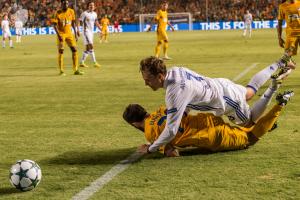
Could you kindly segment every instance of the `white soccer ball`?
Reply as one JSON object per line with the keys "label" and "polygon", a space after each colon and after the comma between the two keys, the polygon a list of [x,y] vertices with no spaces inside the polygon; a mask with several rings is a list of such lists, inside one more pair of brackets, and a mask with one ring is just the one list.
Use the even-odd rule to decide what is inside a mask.
{"label": "white soccer ball", "polygon": [[27,191],[31,190],[37,186],[40,182],[42,177],[41,169],[35,161],[24,159],[26,160],[20,160],[18,161],[11,167],[10,172],[9,179],[10,177],[10,182],[13,186],[22,191]]}

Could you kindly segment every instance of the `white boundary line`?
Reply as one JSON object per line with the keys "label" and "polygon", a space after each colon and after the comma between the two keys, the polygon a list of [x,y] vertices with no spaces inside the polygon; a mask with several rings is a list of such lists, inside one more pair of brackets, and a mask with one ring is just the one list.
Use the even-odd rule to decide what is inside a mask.
{"label": "white boundary line", "polygon": [[89,199],[92,195],[102,188],[103,186],[109,182],[116,176],[125,170],[129,167],[131,163],[135,162],[144,154],[141,154],[137,152],[134,153],[129,156],[129,157],[124,160],[123,160],[118,164],[113,167],[107,172],[103,175],[94,181],[87,187],[80,192],[76,194],[76,195],[72,197],[72,200],[85,200]]}
{"label": "white boundary line", "polygon": [[234,78],[232,79],[234,82],[239,80],[240,79],[245,75],[251,70],[257,66],[259,64],[257,63],[253,63],[252,65],[248,67],[242,72]]}
{"label": "white boundary line", "polygon": [[[128,168],[131,164],[135,162],[140,158],[141,158],[142,154],[136,152],[132,154],[129,157],[124,160],[123,160],[118,164],[111,168],[110,170],[94,181],[88,186],[74,196],[73,195],[72,200],[85,200],[89,199],[92,195],[98,191],[105,185],[109,182],[116,176]],[[237,81],[250,71],[250,70],[254,68],[259,64],[257,63],[253,63],[252,65],[248,67],[242,72],[234,78],[233,77],[233,81]]]}

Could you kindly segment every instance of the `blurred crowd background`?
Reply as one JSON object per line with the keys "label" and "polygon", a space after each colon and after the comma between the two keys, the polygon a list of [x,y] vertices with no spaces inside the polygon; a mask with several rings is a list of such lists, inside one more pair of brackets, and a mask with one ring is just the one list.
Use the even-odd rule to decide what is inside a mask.
{"label": "blurred crowd background", "polygon": [[[278,12],[278,6],[281,0],[170,0],[168,12],[170,13],[179,12],[190,12],[193,16],[193,21],[200,22],[211,21],[242,21],[245,11],[248,10],[252,13],[254,20],[272,20],[277,18]],[[96,7],[96,11],[100,19],[103,15],[107,15],[112,21],[118,20],[120,24],[128,23],[138,23],[138,14],[149,13],[156,13],[162,0],[94,0]],[[1,17],[5,12],[12,16],[19,9],[24,9],[28,10],[28,19],[25,26],[32,27],[49,26],[51,18],[60,5],[60,0],[0,0],[0,13]],[[85,10],[88,0],[69,0],[71,7],[75,8],[78,15]]]}

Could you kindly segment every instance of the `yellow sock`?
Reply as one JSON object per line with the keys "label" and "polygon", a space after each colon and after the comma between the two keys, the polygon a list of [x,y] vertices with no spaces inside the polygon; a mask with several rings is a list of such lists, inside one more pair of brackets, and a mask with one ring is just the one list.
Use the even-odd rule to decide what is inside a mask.
{"label": "yellow sock", "polygon": [[165,58],[167,56],[167,52],[169,44],[167,43],[169,42],[164,42],[163,47],[163,51]]}
{"label": "yellow sock", "polygon": [[262,136],[270,130],[278,118],[283,107],[279,105],[275,105],[268,113],[261,118],[259,120],[251,132],[258,138],[262,137]]}
{"label": "yellow sock", "polygon": [[60,54],[59,52],[58,57],[58,63],[60,71],[61,72],[65,71],[64,70],[63,61],[63,54]]}
{"label": "yellow sock", "polygon": [[78,55],[77,51],[72,53],[73,68],[74,72],[78,70]]}
{"label": "yellow sock", "polygon": [[161,46],[161,42],[157,42],[157,44],[155,48],[155,57],[159,57],[160,53]]}

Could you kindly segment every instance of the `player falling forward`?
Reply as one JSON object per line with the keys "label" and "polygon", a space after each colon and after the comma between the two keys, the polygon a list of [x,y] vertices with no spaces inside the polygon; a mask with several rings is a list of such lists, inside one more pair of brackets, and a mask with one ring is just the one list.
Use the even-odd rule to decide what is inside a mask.
{"label": "player falling forward", "polygon": [[[171,24],[168,20],[168,15],[167,11],[168,7],[168,3],[166,1],[163,1],[162,5],[161,3],[161,8],[162,9],[158,10],[156,17],[155,16],[154,20],[157,24],[157,43],[155,49],[155,57],[159,58],[158,57],[160,56],[161,46],[163,47],[163,52],[164,56],[163,59],[168,60],[172,59],[171,58],[167,56],[169,55],[167,53],[169,45],[169,41],[166,30],[168,25],[171,27],[172,31],[175,31],[174,27]],[[151,24],[148,30],[149,32],[153,26]]]}
{"label": "player falling forward", "polygon": [[82,59],[81,60],[80,67],[88,67],[85,63],[86,58],[90,55],[94,64],[94,67],[98,68],[101,66],[97,63],[96,59],[93,44],[94,36],[94,27],[95,23],[96,25],[100,30],[100,25],[98,22],[97,18],[97,14],[98,13],[94,12],[95,8],[95,6],[94,2],[90,2],[86,5],[88,6],[88,10],[83,12],[80,17],[80,21],[83,27],[83,41],[86,48],[86,49],[83,53]]}
{"label": "player falling forward", "polygon": [[[76,29],[76,20],[75,13],[73,9],[69,8],[69,1],[67,0],[61,0],[61,9],[57,11],[53,19],[52,20],[53,26],[54,24],[54,29],[57,35],[58,57],[59,70],[60,70],[59,74],[63,76],[65,76],[63,60],[63,56],[65,43],[69,46],[72,52],[72,56],[73,66],[74,75],[81,75],[84,73],[78,70],[78,54],[76,46],[76,42],[79,36],[80,36],[79,32],[80,31]],[[73,34],[72,33],[72,27],[73,28],[75,35],[75,39]]]}
{"label": "player falling forward", "polygon": [[21,20],[17,19],[16,18],[15,24],[16,38],[16,43],[21,43],[21,38],[23,26],[23,22]]}
{"label": "player falling forward", "polygon": [[108,18],[107,19],[107,15],[103,15],[105,16],[101,19],[101,38],[100,43],[104,42],[107,43],[108,41],[108,37],[109,31],[108,27],[110,24],[110,22]]}
{"label": "player falling forward", "polygon": [[[279,116],[281,111],[293,95],[293,92],[288,91],[278,95],[277,96],[278,105],[274,105],[270,111],[262,117],[259,120],[255,125],[249,128],[244,128],[230,125],[224,122],[221,117],[217,117],[212,114],[204,113],[200,113],[196,115],[184,115],[181,121],[176,137],[166,145],[160,148],[160,152],[165,154],[167,156],[180,156],[176,148],[195,147],[203,150],[215,152],[234,150],[240,150],[245,149],[252,145],[256,144],[257,141],[273,127]],[[162,105],[157,111],[150,114],[141,106],[137,104],[130,104],[125,110],[122,117],[130,124],[136,128],[144,132],[145,138],[149,143],[153,143],[162,133],[166,125],[167,111]]]}
{"label": "player falling forward", "polygon": [[253,22],[252,14],[248,11],[250,10],[247,10],[244,16],[244,22],[245,26],[243,34],[244,37],[246,37],[248,31],[248,36],[251,37],[252,33],[252,20]]}
{"label": "player falling forward", "polygon": [[[165,64],[162,60],[155,57],[150,57],[143,59],[140,63],[140,70],[145,83],[155,91],[162,87],[166,90],[165,101],[167,108],[167,124],[163,132],[157,140],[151,145],[146,148],[139,149],[141,153],[149,152],[155,152],[159,147],[168,143],[176,136],[183,115],[187,108],[202,111],[209,111],[218,116],[226,115],[234,123],[246,127],[252,126],[258,120],[265,110],[273,95],[279,87],[279,81],[288,75],[287,71],[295,67],[294,63],[290,62],[290,57],[285,54],[279,61],[269,66],[256,74],[250,81],[246,88],[227,79],[219,78],[211,78],[200,75],[195,72],[183,67],[173,67],[167,70]],[[247,103],[255,94],[258,90],[277,70],[279,69],[279,76],[273,79],[271,85],[254,105],[251,109]]]}
{"label": "player falling forward", "polygon": [[3,19],[1,22],[1,27],[3,34],[2,32],[3,38],[2,42],[2,46],[4,49],[6,45],[5,44],[5,40],[7,39],[9,40],[9,44],[10,48],[13,48],[13,42],[11,36],[10,27],[10,23],[8,19],[8,14],[4,14]]}
{"label": "player falling forward", "polygon": [[[286,52],[288,50],[293,52],[293,56],[297,54],[298,45],[300,44],[300,16],[299,12],[300,8],[300,1],[292,0],[287,0],[287,1],[279,5],[278,24],[277,30],[279,43],[279,46],[285,49]],[[283,40],[282,35],[282,30],[283,20],[285,20],[286,24],[286,41]]]}

